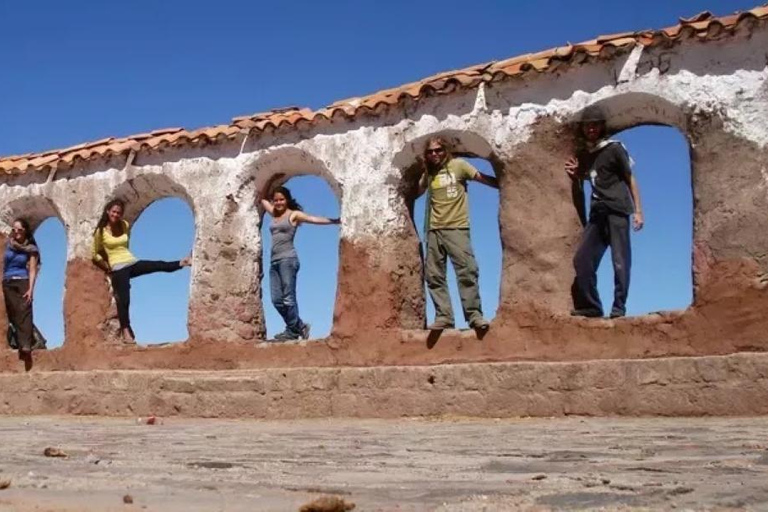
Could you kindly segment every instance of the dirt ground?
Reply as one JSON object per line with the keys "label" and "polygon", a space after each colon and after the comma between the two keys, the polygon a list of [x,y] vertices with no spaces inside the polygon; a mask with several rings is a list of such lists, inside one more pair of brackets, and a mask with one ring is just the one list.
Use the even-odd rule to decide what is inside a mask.
{"label": "dirt ground", "polygon": [[[29,417],[0,417],[0,481],[11,479],[10,487],[0,491],[0,511],[254,511],[292,511],[320,496],[331,495],[356,504],[356,511],[458,511],[600,509],[605,510],[668,510],[673,509],[768,510],[768,423],[765,418],[589,419],[583,418],[495,420],[450,419],[436,420],[347,420],[257,421],[170,419],[154,425],[139,424],[135,418]],[[66,452],[66,458],[45,457],[43,451],[50,446]],[[122,502],[130,494],[133,504]]]}

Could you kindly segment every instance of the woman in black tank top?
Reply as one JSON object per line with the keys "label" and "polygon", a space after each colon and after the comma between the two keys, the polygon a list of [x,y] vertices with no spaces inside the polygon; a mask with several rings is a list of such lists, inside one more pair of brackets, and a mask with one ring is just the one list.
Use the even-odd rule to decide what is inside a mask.
{"label": "woman in black tank top", "polygon": [[303,223],[322,225],[339,224],[340,220],[310,215],[302,211],[300,204],[294,199],[287,188],[282,186],[274,189],[270,195],[271,200],[261,199],[264,210],[272,216],[270,231],[272,238],[272,251],[270,259],[270,288],[272,303],[285,322],[286,330],[274,336],[276,341],[283,341],[309,338],[310,325],[301,320],[296,297],[296,278],[300,265],[294,245],[294,238],[298,226]]}

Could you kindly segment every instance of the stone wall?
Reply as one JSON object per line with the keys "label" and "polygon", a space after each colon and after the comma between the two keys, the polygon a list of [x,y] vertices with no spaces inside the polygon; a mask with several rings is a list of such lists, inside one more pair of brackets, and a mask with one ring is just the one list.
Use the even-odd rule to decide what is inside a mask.
{"label": "stone wall", "polygon": [[[398,107],[324,122],[282,127],[252,136],[247,131],[233,139],[79,161],[65,171],[0,177],[0,220],[8,224],[16,214],[28,216],[35,226],[51,215],[61,219],[68,233],[64,347],[35,356],[43,369],[132,368],[248,368],[262,366],[416,364],[468,361],[549,360],[677,355],[709,355],[768,348],[766,309],[768,166],[768,29],[764,23],[725,38],[702,42],[692,38],[672,46],[641,46],[555,71],[489,82],[416,101],[405,98]],[[579,229],[562,163],[573,152],[573,121],[585,107],[597,103],[607,109],[612,132],[644,124],[662,124],[678,128],[691,144],[694,209],[694,303],[686,312],[609,321],[586,321],[567,317],[573,272],[570,264]],[[501,181],[499,222],[504,261],[499,311],[489,335],[481,343],[460,333],[447,333],[437,344],[427,339],[419,241],[410,213],[423,143],[432,134],[451,138],[459,153],[489,159]],[[114,196],[127,200],[127,220],[132,221],[152,202],[165,197],[182,197],[195,213],[196,229],[189,312],[189,341],[172,347],[120,347],[110,339],[110,292],[104,276],[89,263],[92,234],[104,204]],[[260,282],[262,261],[259,198],[269,184],[301,174],[318,175],[327,181],[340,200],[342,220],[338,288],[331,338],[295,345],[261,345],[265,332]],[[19,369],[11,354],[0,355],[0,369]]]}

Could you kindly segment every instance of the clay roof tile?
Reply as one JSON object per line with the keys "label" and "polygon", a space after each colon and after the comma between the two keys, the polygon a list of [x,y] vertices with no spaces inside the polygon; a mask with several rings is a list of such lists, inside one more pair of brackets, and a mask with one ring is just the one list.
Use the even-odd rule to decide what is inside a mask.
{"label": "clay roof tile", "polygon": [[181,146],[198,141],[237,137],[243,131],[268,129],[284,125],[294,126],[299,123],[348,118],[364,113],[378,113],[383,109],[402,101],[417,100],[422,97],[450,93],[460,88],[472,88],[483,82],[498,81],[533,71],[542,72],[566,62],[577,64],[594,57],[609,58],[620,48],[636,44],[648,46],[667,44],[694,37],[704,40],[722,37],[736,30],[751,30],[758,20],[768,20],[768,3],[747,11],[718,18],[706,11],[690,18],[680,18],[678,25],[660,30],[649,30],[603,35],[591,41],[566,45],[536,53],[521,55],[500,61],[483,63],[458,70],[442,72],[422,80],[383,90],[364,97],[354,97],[337,101],[318,111],[292,106],[281,107],[265,112],[231,118],[231,124],[201,128],[191,132],[179,127],[161,129],[122,138],[107,138],[62,149],[23,155],[0,157],[0,171],[6,174],[24,173],[30,170],[44,170],[60,160],[67,164],[76,160],[170,146]]}

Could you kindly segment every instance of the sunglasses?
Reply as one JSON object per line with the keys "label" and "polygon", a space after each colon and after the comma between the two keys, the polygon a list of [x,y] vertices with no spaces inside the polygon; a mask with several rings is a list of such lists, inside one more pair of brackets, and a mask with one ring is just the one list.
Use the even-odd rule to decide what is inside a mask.
{"label": "sunglasses", "polygon": [[441,154],[445,152],[445,149],[443,148],[436,148],[432,149],[427,149],[426,152],[428,154]]}

